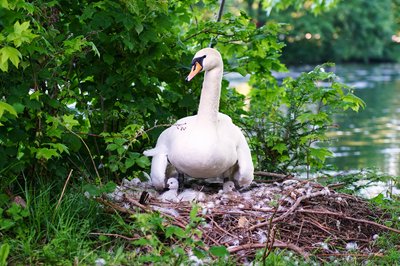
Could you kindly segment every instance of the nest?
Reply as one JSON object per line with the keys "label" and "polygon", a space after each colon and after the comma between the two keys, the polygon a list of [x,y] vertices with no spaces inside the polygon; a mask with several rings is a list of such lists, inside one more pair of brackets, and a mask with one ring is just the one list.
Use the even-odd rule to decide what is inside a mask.
{"label": "nest", "polygon": [[[376,245],[376,239],[385,231],[400,233],[397,229],[388,227],[378,222],[388,219],[384,212],[358,197],[336,192],[328,187],[324,187],[317,183],[295,179],[288,179],[281,182],[265,183],[256,181],[248,188],[239,192],[232,192],[224,193],[218,190],[222,185],[194,183],[189,186],[203,191],[207,196],[205,200],[196,203],[201,207],[198,215],[204,218],[204,222],[197,227],[202,233],[202,239],[206,246],[224,246],[242,262],[254,257],[257,250],[263,249],[265,254],[276,248],[292,250],[307,259],[311,254],[323,261],[330,259],[349,255],[359,257],[384,256]],[[96,199],[101,203],[123,213],[152,212],[156,211],[166,217],[171,224],[184,228],[189,224],[190,220],[189,216],[193,202],[164,202],[159,200],[158,193],[153,190],[150,184],[136,182],[124,182],[115,192],[105,197]],[[150,196],[147,202],[143,204],[143,191],[149,192]]]}

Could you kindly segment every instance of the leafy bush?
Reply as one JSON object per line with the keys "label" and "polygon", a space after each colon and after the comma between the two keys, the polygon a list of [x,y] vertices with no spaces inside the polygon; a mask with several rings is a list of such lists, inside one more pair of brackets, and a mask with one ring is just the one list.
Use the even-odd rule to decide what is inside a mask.
{"label": "leafy bush", "polygon": [[307,73],[303,73],[296,79],[289,77],[284,79],[281,86],[273,85],[269,88],[263,84],[260,84],[257,78],[251,80],[251,84],[255,87],[252,91],[251,111],[252,117],[248,118],[252,147],[255,152],[259,168],[283,172],[294,171],[298,168],[309,170],[311,166],[317,171],[324,166],[325,159],[332,154],[327,148],[318,147],[315,143],[327,140],[326,131],[333,126],[332,115],[351,109],[357,112],[360,107],[364,107],[364,102],[353,94],[351,88],[338,81],[338,77],[334,73],[324,70],[334,66],[330,64],[324,64]]}

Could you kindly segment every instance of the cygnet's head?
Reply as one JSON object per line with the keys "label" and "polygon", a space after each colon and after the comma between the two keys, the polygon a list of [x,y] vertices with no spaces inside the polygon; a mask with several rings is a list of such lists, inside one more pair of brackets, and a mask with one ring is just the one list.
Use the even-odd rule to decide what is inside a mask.
{"label": "cygnet's head", "polygon": [[217,67],[223,67],[223,63],[222,58],[220,54],[216,49],[210,48],[204,48],[197,52],[194,57],[191,64],[191,71],[186,80],[189,81],[196,75],[200,72],[204,70],[205,71],[207,71]]}
{"label": "cygnet's head", "polygon": [[235,190],[235,186],[234,182],[230,181],[228,181],[224,183],[223,186],[223,192],[228,193],[226,192],[231,192]]}
{"label": "cygnet's head", "polygon": [[179,187],[179,183],[177,179],[175,178],[169,178],[167,181],[167,187],[171,190],[177,190]]}

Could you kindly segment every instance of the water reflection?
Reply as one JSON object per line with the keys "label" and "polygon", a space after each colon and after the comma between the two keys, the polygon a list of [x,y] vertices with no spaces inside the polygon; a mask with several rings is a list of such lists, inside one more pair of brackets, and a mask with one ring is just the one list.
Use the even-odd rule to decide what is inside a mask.
{"label": "water reflection", "polygon": [[335,71],[337,75],[341,77],[344,82],[354,87],[355,89],[354,93],[366,102],[366,108],[358,113],[348,112],[335,117],[335,122],[339,125],[338,129],[328,132],[331,139],[329,145],[330,149],[334,152],[334,158],[329,159],[328,163],[337,166],[338,170],[353,170],[365,168],[377,168],[386,173],[392,175],[400,175],[400,169],[400,65],[388,64],[382,65],[349,65],[337,66]]}

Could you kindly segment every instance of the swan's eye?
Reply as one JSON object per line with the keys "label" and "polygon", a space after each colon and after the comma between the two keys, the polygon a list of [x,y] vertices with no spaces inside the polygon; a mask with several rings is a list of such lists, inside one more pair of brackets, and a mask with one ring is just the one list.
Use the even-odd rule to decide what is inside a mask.
{"label": "swan's eye", "polygon": [[[191,64],[192,70],[196,70],[197,65],[199,65],[202,69],[203,67],[203,61],[205,57],[206,59],[206,55],[204,55],[200,57],[197,57],[193,59]],[[196,64],[197,63],[199,64]]]}
{"label": "swan's eye", "polygon": [[192,61],[191,66],[191,71],[186,79],[186,81],[189,81],[197,74],[203,69],[203,61],[205,57],[206,59],[206,55],[202,55],[204,56],[194,58]]}

